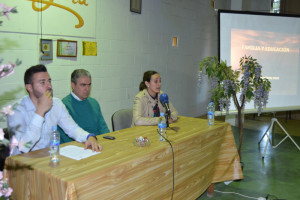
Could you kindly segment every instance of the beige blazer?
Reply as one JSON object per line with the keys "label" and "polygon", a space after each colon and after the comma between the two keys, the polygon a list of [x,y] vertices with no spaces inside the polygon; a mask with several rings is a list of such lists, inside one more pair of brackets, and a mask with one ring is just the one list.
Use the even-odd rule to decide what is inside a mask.
{"label": "beige blazer", "polygon": [[[153,117],[154,115],[153,109],[156,103],[156,100],[155,100],[151,97],[147,91],[147,89],[143,89],[145,90],[141,91],[135,96],[133,108],[133,115],[132,126],[149,125],[157,125],[158,123],[159,117]],[[169,101],[169,106],[171,113],[171,117],[173,121],[177,120],[178,113],[177,111]],[[166,110],[159,100],[158,104],[160,112],[165,112]],[[158,95],[158,99],[163,92],[161,90]]]}

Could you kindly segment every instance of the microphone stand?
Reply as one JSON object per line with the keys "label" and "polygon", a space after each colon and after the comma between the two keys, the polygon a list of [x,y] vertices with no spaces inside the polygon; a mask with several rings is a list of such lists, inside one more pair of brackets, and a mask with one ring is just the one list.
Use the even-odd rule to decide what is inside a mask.
{"label": "microphone stand", "polygon": [[166,112],[166,116],[165,114],[166,118],[166,124],[168,128],[169,126],[169,116],[170,114],[167,110]]}

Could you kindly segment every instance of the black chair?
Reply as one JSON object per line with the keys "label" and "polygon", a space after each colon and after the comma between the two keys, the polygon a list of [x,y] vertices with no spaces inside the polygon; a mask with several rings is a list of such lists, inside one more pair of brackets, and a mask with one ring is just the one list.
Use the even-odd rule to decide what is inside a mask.
{"label": "black chair", "polygon": [[133,115],[133,110],[131,109],[122,109],[118,111],[117,111],[113,114],[111,118],[112,122],[112,127],[113,131],[117,131],[123,129],[131,127]]}

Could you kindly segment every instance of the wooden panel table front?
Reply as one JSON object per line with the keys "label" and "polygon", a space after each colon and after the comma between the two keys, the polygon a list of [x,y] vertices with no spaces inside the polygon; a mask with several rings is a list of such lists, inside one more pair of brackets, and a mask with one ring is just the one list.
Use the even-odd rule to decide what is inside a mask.
{"label": "wooden panel table front", "polygon": [[[50,166],[48,148],[28,153],[6,158],[6,167],[9,183],[13,190],[12,199],[44,200],[49,199],[57,200],[61,199],[70,200],[93,199],[171,199],[173,184],[173,165],[172,150],[167,142],[158,141],[157,126],[137,126],[108,134],[116,137],[116,140],[104,140],[101,136],[97,136],[103,147],[102,153],[78,161],[62,156],[59,166]],[[216,122],[214,126],[208,127],[206,120],[180,116],[176,123],[171,124],[167,132],[168,138],[172,143],[174,151],[174,172],[175,176],[174,199],[196,199],[213,183],[243,178],[238,155],[231,127],[228,123]],[[133,141],[137,135],[147,137],[151,142],[150,147],[138,147],[133,145]],[[85,146],[81,143],[73,142],[61,146],[71,145]]]}

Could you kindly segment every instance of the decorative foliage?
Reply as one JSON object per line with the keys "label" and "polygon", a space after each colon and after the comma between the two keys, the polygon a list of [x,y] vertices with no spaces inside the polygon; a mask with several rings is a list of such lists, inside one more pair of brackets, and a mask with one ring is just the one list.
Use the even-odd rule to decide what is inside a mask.
{"label": "decorative foliage", "polygon": [[5,178],[3,177],[3,173],[4,172],[0,171],[0,200],[3,199],[9,199],[9,197],[11,194],[13,190],[13,189],[8,186],[7,182],[7,178]]}
{"label": "decorative foliage", "polygon": [[[3,3],[1,3],[0,6],[2,11],[0,11],[0,17],[3,16],[4,16],[8,19],[7,20],[11,19],[9,17],[10,12],[11,13],[17,13],[17,11],[16,7],[9,7],[7,6]],[[0,21],[0,26],[2,25],[3,21]]]}
{"label": "decorative foliage", "polygon": [[[0,128],[0,152],[2,149],[2,147],[7,147],[8,145],[10,150],[9,155],[12,155],[13,151],[15,147],[19,147],[19,149],[23,148],[24,146],[27,147],[32,143],[30,142],[26,143],[25,144],[23,140],[18,141],[15,136],[12,136],[10,142],[9,140],[5,138],[5,134],[2,128]],[[5,116],[5,118],[9,115],[13,115],[14,113],[14,108],[17,107],[18,104],[16,104],[12,107],[11,105],[6,106],[8,107],[3,107],[1,111],[0,112],[0,120],[2,120]]]}
{"label": "decorative foliage", "polygon": [[2,62],[2,60],[0,60],[0,78],[2,78],[6,76],[9,76],[14,73],[14,69],[15,67],[20,65],[22,63],[18,58],[15,63],[5,64],[1,64]]}
{"label": "decorative foliage", "polygon": [[228,113],[230,105],[231,99],[232,98],[236,108],[238,111],[239,141],[239,146],[238,151],[241,160],[241,149],[243,133],[243,128],[242,111],[244,108],[246,103],[250,101],[250,100],[254,100],[255,107],[257,107],[258,111],[258,115],[260,115],[263,107],[267,104],[271,87],[271,84],[269,80],[261,76],[262,67],[255,59],[250,56],[245,56],[240,59],[240,69],[235,71],[223,61],[219,62],[217,57],[208,57],[203,60],[200,64],[200,68],[201,76],[207,74],[211,81],[211,91],[212,95],[211,98],[219,108],[220,112],[225,108]]}
{"label": "decorative foliage", "polygon": [[[14,68],[22,63],[18,58],[15,63],[10,62],[9,64],[2,64],[3,60],[4,59],[0,59],[0,78],[2,78],[6,76],[8,76],[14,73]],[[17,13],[17,11],[16,7],[9,7],[3,3],[0,4],[1,9],[0,13],[0,17],[5,16],[8,20],[10,19],[9,16],[10,13]],[[0,21],[0,26],[1,26],[3,21]]]}
{"label": "decorative foliage", "polygon": [[[18,142],[15,137],[15,136],[12,137],[12,141],[9,141],[9,140],[5,138],[5,134],[2,128],[0,128],[0,162],[1,164],[0,169],[3,170],[5,158],[9,155],[13,154],[12,153],[13,148],[17,145],[24,145],[24,142]],[[15,63],[10,62],[9,64],[2,64],[3,60],[3,59],[0,58],[0,79],[4,78],[4,77],[12,75],[14,72],[15,67],[21,65],[22,62],[18,59],[17,59]],[[8,186],[7,179],[3,177],[3,173],[4,172],[0,171],[0,200],[4,200],[9,199],[10,196],[13,190],[13,189]],[[9,21],[9,14],[12,13],[17,13],[17,11],[15,7],[10,7],[6,6],[3,2],[0,5],[1,10],[0,13],[0,17],[5,16]],[[9,115],[15,114],[11,105],[10,105],[6,107],[3,107],[0,111],[0,121],[5,118]],[[0,26],[2,25],[3,21],[0,21]]]}
{"label": "decorative foliage", "polygon": [[244,109],[246,103],[253,99],[258,111],[259,116],[262,110],[262,109],[267,103],[269,95],[269,92],[271,88],[271,84],[269,80],[265,78],[262,78],[261,73],[262,66],[254,59],[250,56],[245,56],[240,59],[240,70],[235,71],[223,61],[219,62],[217,57],[208,57],[203,60],[200,64],[200,71],[202,74],[206,73],[211,80],[211,87],[212,99],[219,107],[220,112],[225,108],[226,111],[228,111],[230,104],[230,100],[232,97],[237,109]]}
{"label": "decorative foliage", "polygon": [[[21,61],[17,59],[16,63],[5,64],[1,64],[2,62],[2,60],[0,60],[0,79],[5,77],[8,76],[12,75],[14,72],[14,68],[22,63]],[[4,107],[0,110],[0,121],[2,121],[8,115],[14,114],[13,113],[13,109],[11,105]],[[6,143],[6,142],[1,140],[1,133],[4,131],[1,129],[2,132],[0,132],[0,143],[1,145],[3,141],[4,143],[5,145]],[[14,107],[16,106],[15,104]]]}

